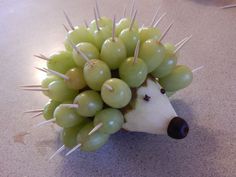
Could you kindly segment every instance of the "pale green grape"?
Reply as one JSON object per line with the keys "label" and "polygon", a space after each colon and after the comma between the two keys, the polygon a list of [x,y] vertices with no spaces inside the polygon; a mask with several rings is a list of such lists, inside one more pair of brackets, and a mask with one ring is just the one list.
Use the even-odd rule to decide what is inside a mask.
{"label": "pale green grape", "polygon": [[104,82],[109,79],[111,78],[111,73],[109,68],[107,64],[104,62],[100,60],[94,59],[91,60],[91,62],[85,64],[83,71],[84,71],[84,75],[85,81],[86,81],[88,86],[92,89],[97,91],[101,90],[101,88]]}
{"label": "pale green grape", "polygon": [[169,97],[173,96],[176,92],[166,92],[166,95]]}
{"label": "pale green grape", "polygon": [[140,28],[139,31],[140,39],[141,43],[145,42],[145,41],[150,39],[159,40],[161,36],[161,33],[159,29],[151,27],[142,27],[144,28]]}
{"label": "pale green grape", "polygon": [[[87,59],[94,59],[99,58],[99,52],[97,48],[92,44],[91,43],[83,42],[84,43],[80,43],[76,45],[76,48],[80,50],[89,58]],[[83,68],[85,63],[87,62],[84,59],[77,51],[73,50],[73,57],[74,61],[78,66]]]}
{"label": "pale green grape", "polygon": [[81,93],[75,98],[74,103],[74,104],[78,104],[78,106],[77,111],[79,115],[87,117],[91,117],[93,116],[99,111],[103,108],[103,102],[101,97],[100,94],[95,91],[91,90],[87,90]]}
{"label": "pale green grape", "polygon": [[134,53],[137,43],[140,39],[138,31],[132,29],[131,31],[128,27],[127,29],[125,29],[120,33],[119,38],[122,40],[126,47],[127,52],[127,56],[130,57],[130,56],[134,56]]}
{"label": "pale green grape", "polygon": [[92,35],[88,29],[86,27],[82,26],[78,26],[74,28],[76,29],[72,31],[69,31],[64,42],[65,47],[68,51],[72,51],[73,49],[71,45],[71,42],[76,45],[77,44],[83,42],[94,43],[94,41]]}
{"label": "pale green grape", "polygon": [[170,92],[174,92],[176,91],[184,88],[191,84],[193,77],[192,71],[187,67],[182,65],[177,65],[170,74],[164,77],[159,80],[160,85],[167,91]]}
{"label": "pale green grape", "polygon": [[95,45],[99,50],[100,51],[103,44],[105,40],[111,37],[112,36],[112,32],[111,29],[105,28],[100,28],[100,30],[98,30],[94,31],[93,36],[95,44]]}
{"label": "pale green grape", "polygon": [[95,118],[94,119],[94,126],[99,125],[97,124],[102,123],[102,127],[97,131],[104,133],[111,134],[115,133],[121,129],[124,122],[124,117],[122,113],[117,109],[107,108],[109,109],[105,109],[96,114]]}
{"label": "pale green grape", "polygon": [[109,139],[109,135],[104,133],[98,132],[93,133],[92,135],[88,135],[89,133],[93,128],[93,123],[88,123],[90,124],[85,125],[78,134],[77,137],[77,142],[82,144],[80,148],[83,151],[92,152],[97,150],[103,146],[108,140]]}
{"label": "pale green grape", "polygon": [[176,48],[173,44],[169,43],[165,43],[167,44],[164,44],[165,50],[166,48],[166,53],[169,55],[173,55],[175,50],[176,50]]}
{"label": "pale green grape", "polygon": [[[125,29],[129,28],[131,24],[131,19],[129,18],[122,18],[116,25],[116,36],[119,36],[121,32]],[[138,25],[136,21],[135,21],[133,26],[132,29],[133,30],[137,32],[138,32]]]}
{"label": "pale green grape", "polygon": [[[58,80],[62,80],[62,79],[54,75],[48,75],[48,76],[44,78],[41,82],[41,87],[44,88],[48,88],[48,85],[52,82]],[[44,95],[49,96],[49,92],[47,91],[43,91]]]}
{"label": "pale green grape", "polygon": [[147,71],[148,73],[147,67],[145,63],[142,59],[138,58],[135,61],[134,57],[131,57],[127,59],[120,65],[119,70],[119,72],[120,78],[124,81],[131,87],[137,87],[141,86],[141,85],[145,80],[147,76]]}
{"label": "pale green grape", "polygon": [[74,126],[78,125],[83,122],[85,118],[77,114],[76,110],[65,105],[61,104],[55,109],[53,117],[56,118],[56,123],[60,126],[64,128],[74,127]]}
{"label": "pale green grape", "polygon": [[148,69],[148,73],[152,72],[155,69],[161,64],[164,58],[165,52],[165,48],[162,44],[155,40],[151,39],[146,41],[141,45],[139,55],[140,58],[143,59],[146,64]]}
{"label": "pale green grape", "polygon": [[173,70],[177,63],[177,58],[175,54],[174,53],[175,48],[174,47],[172,44],[166,44],[165,47],[166,51],[165,56],[161,64],[153,71],[151,73],[152,76],[157,78],[161,78],[166,76]]}
{"label": "pale green grape", "polygon": [[85,124],[86,124],[90,121],[88,119],[84,119],[84,120],[80,122],[81,123],[77,125],[69,128],[64,128],[62,132],[62,141],[65,146],[69,148],[72,148],[77,145],[77,136],[79,132]]}
{"label": "pale green grape", "polygon": [[54,81],[49,84],[48,86],[49,92],[48,90],[49,96],[50,98],[57,101],[62,102],[64,101],[73,99],[78,93],[79,92],[68,88],[63,80],[57,80],[59,81]]}
{"label": "pale green grape", "polygon": [[76,65],[73,60],[72,53],[70,52],[65,51],[61,51],[53,54],[49,57],[49,61],[47,63],[47,67],[50,69],[58,72],[64,74],[70,69],[76,67]]}
{"label": "pale green grape", "polygon": [[117,69],[120,65],[126,58],[127,54],[126,53],[126,48],[124,44],[121,39],[115,38],[114,42],[112,38],[109,38],[103,43],[101,51],[101,60],[102,60],[112,69]]}
{"label": "pale green grape", "polygon": [[130,102],[132,94],[130,89],[128,85],[123,81],[119,79],[113,78],[108,80],[103,84],[101,91],[102,98],[105,103],[110,106],[114,108],[121,108],[125,106]]}
{"label": "pale green grape", "polygon": [[76,90],[79,90],[84,88],[85,86],[86,88],[86,83],[84,79],[83,73],[83,69],[81,68],[73,68],[68,71],[67,71],[66,75],[69,79],[70,80],[65,80],[65,82],[69,88]]}
{"label": "pale green grape", "polygon": [[53,115],[54,111],[56,108],[56,107],[60,105],[60,102],[55,101],[53,100],[49,100],[49,102],[44,106],[43,115],[46,120],[48,120],[54,118]]}
{"label": "pale green grape", "polygon": [[[110,30],[112,29],[112,20],[106,17],[100,17],[102,18],[98,19],[98,26],[102,28],[106,28]],[[90,23],[89,28],[89,29],[92,33],[93,32],[97,30],[96,21],[94,20]]]}

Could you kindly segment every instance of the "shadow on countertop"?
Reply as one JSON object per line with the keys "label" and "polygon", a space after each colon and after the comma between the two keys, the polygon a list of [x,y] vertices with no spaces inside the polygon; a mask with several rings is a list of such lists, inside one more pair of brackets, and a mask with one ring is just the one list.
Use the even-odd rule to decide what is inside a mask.
{"label": "shadow on countertop", "polygon": [[57,169],[57,175],[62,177],[73,176],[93,177],[97,176],[102,177],[114,177],[119,176],[126,177],[153,177],[160,176],[165,177],[174,176],[183,176],[194,177],[211,176],[218,177],[222,176],[217,173],[218,170],[216,162],[212,160],[218,153],[217,146],[218,148],[218,143],[215,138],[216,135],[204,128],[197,125],[194,120],[195,118],[191,109],[186,103],[180,100],[175,100],[171,102],[177,111],[177,112],[184,108],[189,118],[187,120],[191,128],[188,136],[183,140],[175,140],[163,135],[151,135],[143,133],[134,133],[122,131],[112,136],[107,144],[100,150],[94,153],[86,153],[78,151],[75,152],[70,156],[64,159],[61,164]]}

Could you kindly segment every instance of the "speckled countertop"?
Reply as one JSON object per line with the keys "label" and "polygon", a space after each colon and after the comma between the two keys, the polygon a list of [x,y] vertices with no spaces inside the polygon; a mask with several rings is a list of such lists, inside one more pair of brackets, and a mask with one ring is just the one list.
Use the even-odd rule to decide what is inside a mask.
{"label": "speckled countertop", "polygon": [[[46,55],[63,48],[62,42],[65,34],[61,24],[65,23],[62,11],[66,10],[74,23],[82,24],[84,19],[91,20],[94,0],[26,0],[22,1],[14,0],[0,0],[0,79],[1,83],[0,90],[0,177],[117,177],[212,177],[234,177],[236,173],[236,57],[236,8],[225,10],[218,8],[224,4],[236,1],[204,0],[163,0],[161,12],[167,12],[169,16],[159,25],[162,30],[174,19],[174,27],[164,40],[175,43],[186,36],[192,34],[194,38],[181,50],[179,63],[185,64],[193,68],[204,65],[205,69],[197,72],[191,86],[181,91],[171,98],[176,111],[189,122],[191,129],[188,137],[180,142],[164,136],[157,136],[138,133],[121,132],[112,136],[109,142],[102,149],[95,153],[83,153],[78,151],[66,158],[63,153],[48,162],[49,157],[60,145],[57,139],[57,135],[53,126],[46,126],[36,129],[24,137],[24,143],[16,136],[25,131],[43,119],[39,117],[34,119],[22,114],[23,110],[41,108],[48,99],[41,94],[24,92],[18,89],[18,85],[32,83],[38,83],[42,77],[41,73],[35,70],[32,66],[43,66],[44,62],[34,58],[33,54],[43,53]],[[138,18],[141,24],[148,24],[154,13],[160,1],[156,0],[136,0],[136,6],[139,11]],[[115,14],[120,17],[127,1],[123,0],[112,1],[106,0],[99,0],[102,13],[111,17]]]}

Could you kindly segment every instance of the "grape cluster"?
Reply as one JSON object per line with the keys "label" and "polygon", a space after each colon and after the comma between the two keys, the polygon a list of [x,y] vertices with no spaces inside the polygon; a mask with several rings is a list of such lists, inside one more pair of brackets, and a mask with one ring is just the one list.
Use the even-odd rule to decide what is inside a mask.
{"label": "grape cluster", "polygon": [[96,21],[94,19],[88,27],[78,26],[67,33],[64,43],[66,50],[58,52],[50,56],[45,69],[49,72],[46,78],[42,81],[41,85],[45,90],[42,92],[51,99],[44,107],[43,115],[46,120],[55,119],[56,124],[63,128],[61,138],[64,145],[69,148],[72,148],[79,144],[82,151],[94,151],[98,149],[106,143],[110,136],[120,130],[125,120],[122,109],[129,105],[132,98],[132,89],[138,89],[145,81],[149,77],[158,78],[158,82],[166,91],[167,95],[171,95],[177,91],[184,88],[190,84],[192,80],[192,72],[188,67],[181,65],[177,65],[177,57],[175,53],[175,47],[171,44],[162,44],[160,41],[161,33],[159,29],[152,27],[145,27],[139,28],[137,21],[133,21],[129,18],[124,18],[115,24],[115,33],[112,20],[106,17],[102,17]]}

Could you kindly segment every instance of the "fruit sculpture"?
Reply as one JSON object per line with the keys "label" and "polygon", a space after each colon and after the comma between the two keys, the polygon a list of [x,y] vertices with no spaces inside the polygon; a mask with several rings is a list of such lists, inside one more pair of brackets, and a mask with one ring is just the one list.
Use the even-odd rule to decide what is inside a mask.
{"label": "fruit sculpture", "polygon": [[122,18],[118,23],[106,17],[101,17],[98,9],[94,9],[95,19],[87,26],[78,26],[74,27],[66,14],[66,18],[71,28],[71,31],[65,26],[67,33],[64,43],[66,50],[55,53],[48,57],[41,54],[36,56],[47,61],[47,68],[36,68],[48,74],[40,85],[30,85],[24,86],[25,90],[40,91],[50,99],[42,110],[27,111],[33,113],[39,113],[36,115],[43,115],[46,120],[37,126],[49,123],[54,123],[63,128],[61,138],[63,145],[52,157],[66,148],[72,148],[67,154],[68,155],[79,147],[82,151],[95,151],[103,146],[108,140],[111,134],[115,133],[122,129],[133,131],[144,132],[154,134],[166,134],[175,139],[183,139],[188,133],[189,129],[188,125],[184,119],[178,117],[170,102],[168,97],[177,91],[186,87],[191,83],[193,76],[192,72],[188,67],[181,65],[177,65],[177,52],[190,38],[186,38],[176,45],[168,44],[162,44],[162,40],[172,25],[162,34],[156,26],[161,19],[159,19],[155,25],[155,17],[150,26],[139,28],[135,19],[137,12],[132,11],[132,18]]}

